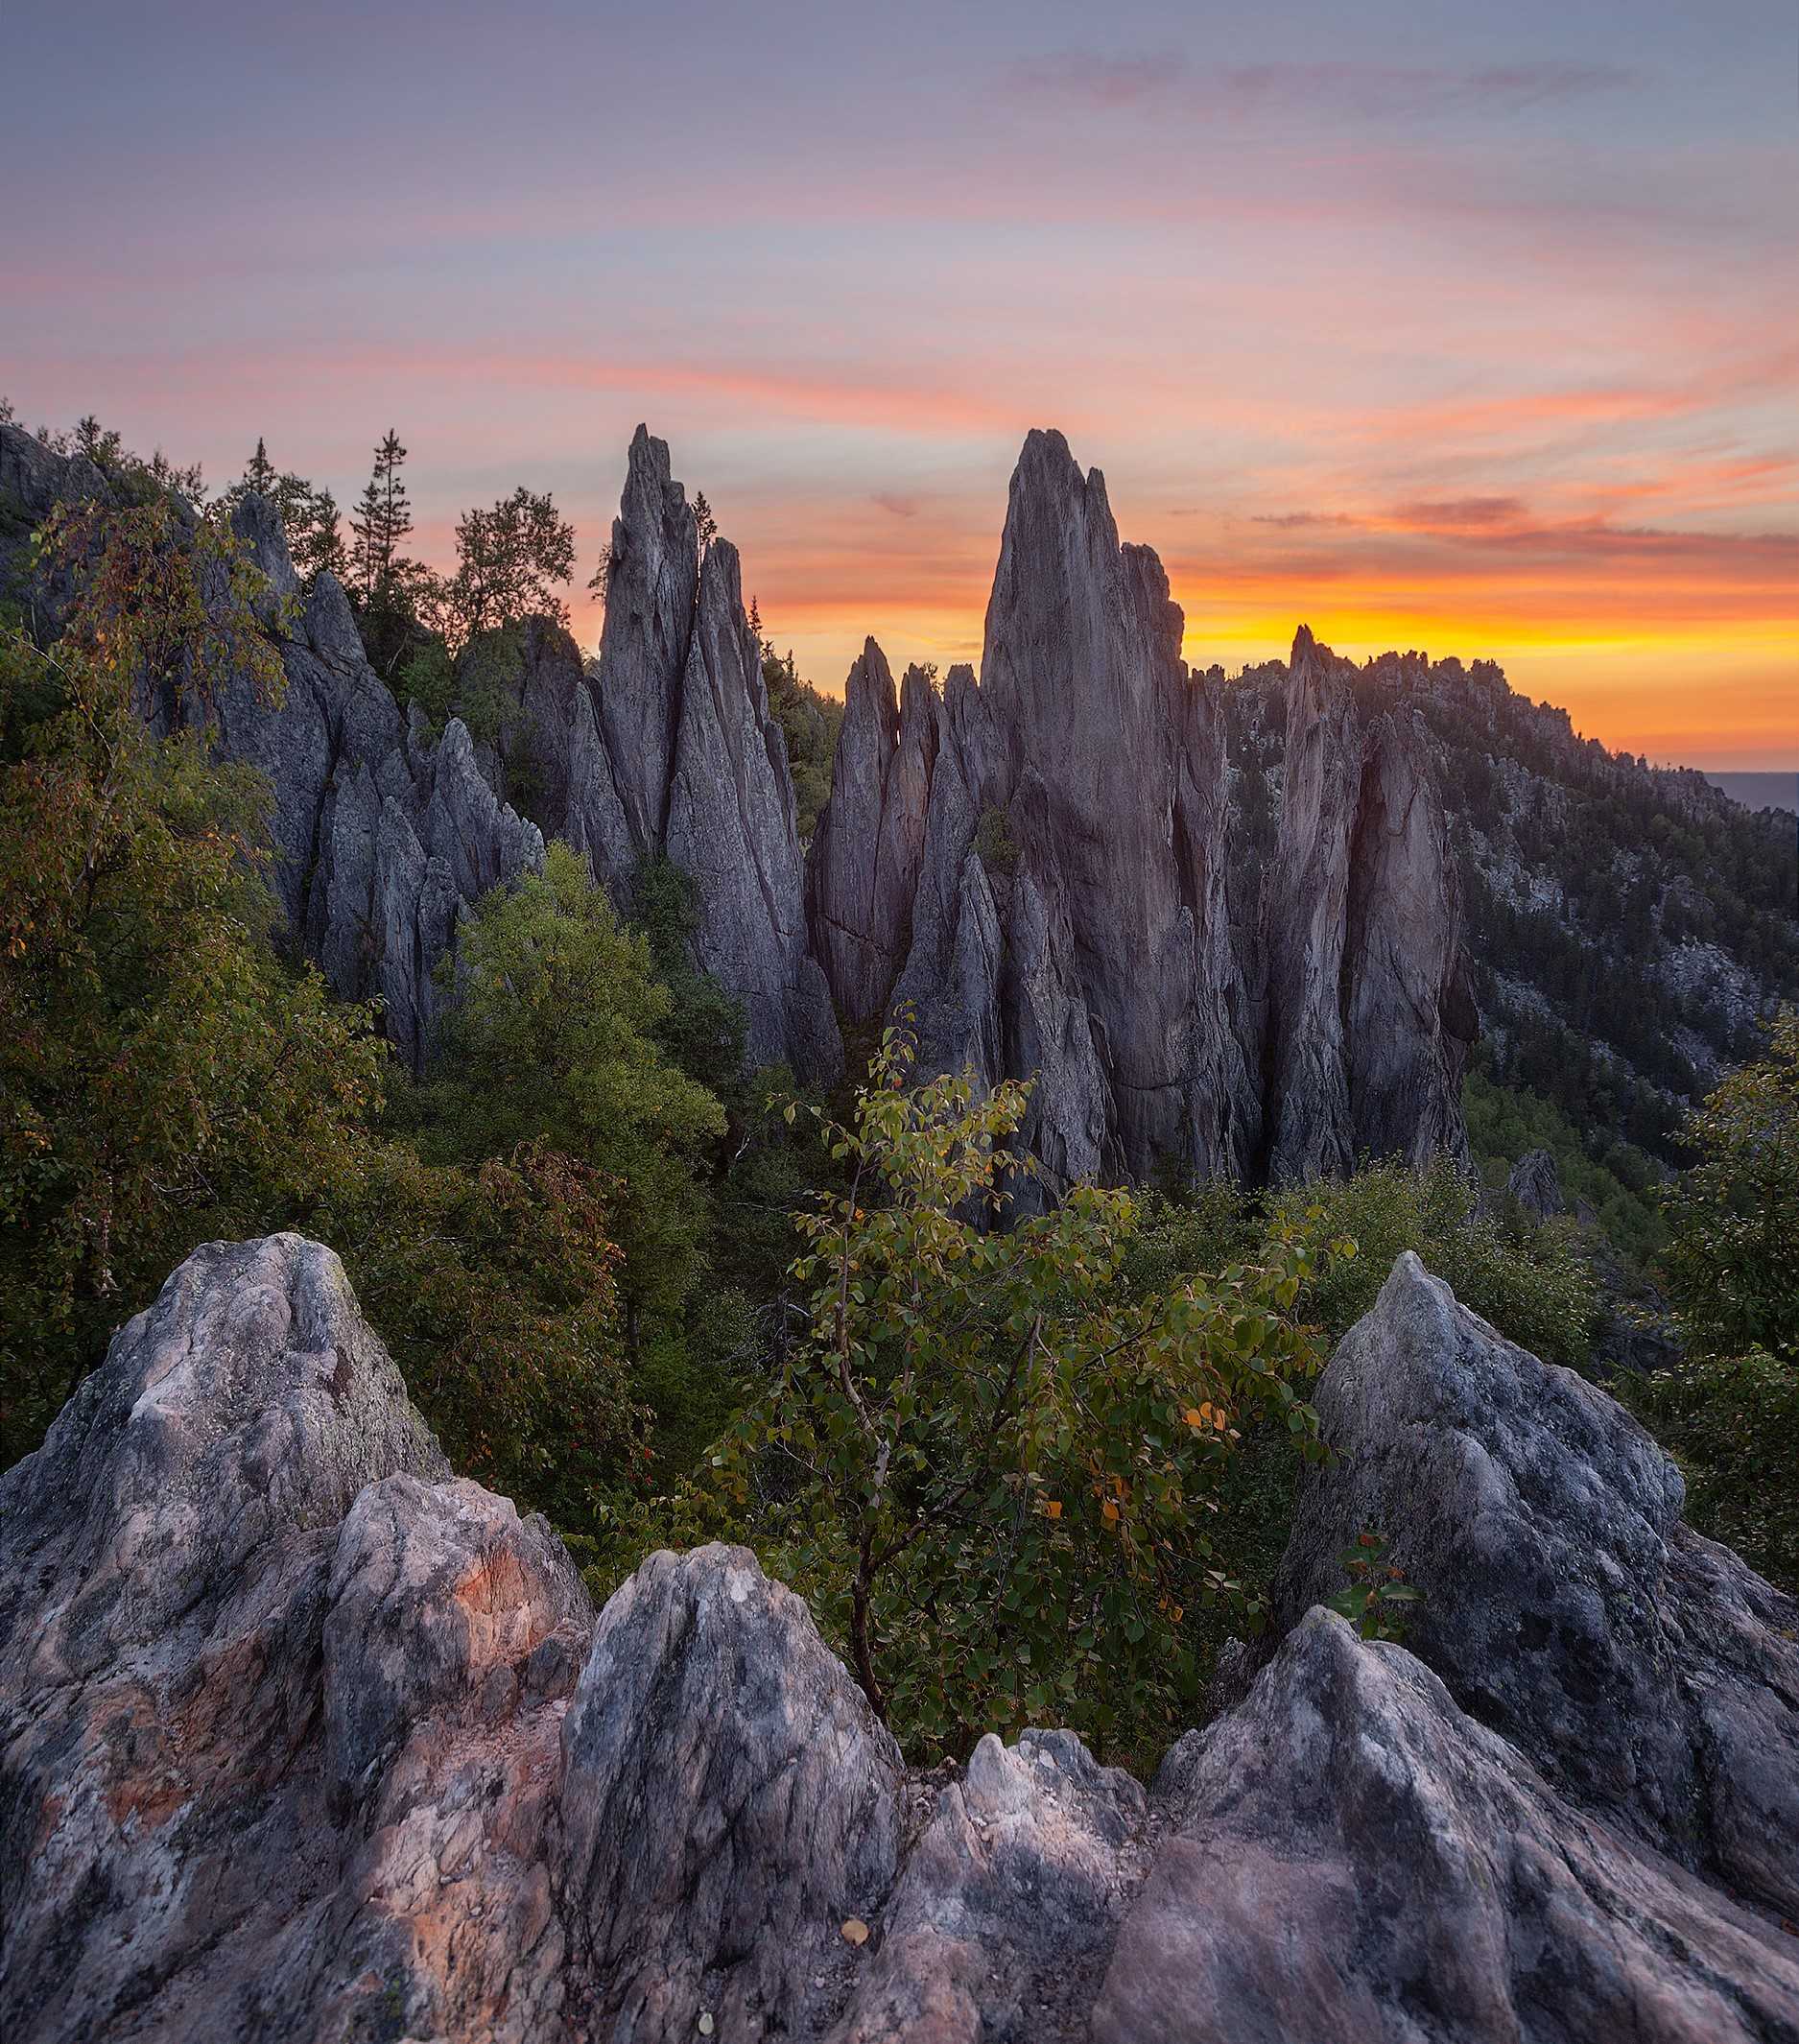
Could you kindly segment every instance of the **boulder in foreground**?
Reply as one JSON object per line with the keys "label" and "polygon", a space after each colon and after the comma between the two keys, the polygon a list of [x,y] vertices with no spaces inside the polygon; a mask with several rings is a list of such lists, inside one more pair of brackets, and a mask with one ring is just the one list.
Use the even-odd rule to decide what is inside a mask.
{"label": "boulder in foreground", "polygon": [[[1282,1587],[1290,1624],[1236,1707],[1176,1746],[1148,1792],[1058,1731],[982,1741],[958,1779],[913,1777],[798,1602],[735,1547],[651,1557],[596,1618],[548,1527],[448,1471],[327,1249],[280,1236],[197,1250],[78,1392],[38,1452],[0,1480],[0,1820],[12,1849],[0,1866],[0,2030],[11,2039],[660,2038],[1399,2040],[1799,2039],[1799,1943],[1780,1919],[1799,1879],[1792,1707],[1799,1609],[1679,1523],[1679,1482],[1659,1451],[1602,1394],[1510,1347],[1407,1258],[1319,1388],[1339,1458],[1305,1493]],[[1325,1609],[1332,1541],[1371,1513],[1426,1594],[1408,1650],[1365,1642]]]}

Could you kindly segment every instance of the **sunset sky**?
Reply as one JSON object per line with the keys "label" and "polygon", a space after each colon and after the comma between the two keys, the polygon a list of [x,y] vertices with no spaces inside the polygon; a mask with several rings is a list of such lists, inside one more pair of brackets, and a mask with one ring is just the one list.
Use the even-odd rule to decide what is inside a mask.
{"label": "sunset sky", "polygon": [[1233,667],[1284,651],[1301,618],[1340,649],[1489,655],[1607,744],[1712,768],[1799,767],[1799,296],[1794,15],[1789,2],[1272,5],[835,4],[243,6],[12,0],[0,32],[9,77],[0,173],[11,198],[0,305],[0,387],[31,424],[86,411],[227,481],[261,433],[273,459],[353,497],[388,425],[407,442],[422,554],[445,561],[456,511],[524,484],[552,490],[578,526],[586,577],[615,506],[636,421],[671,441],[676,475],[707,493],[776,639],[832,690],[868,630],[895,660],[976,658],[1012,462],[1028,427],[1055,424],[1106,476],[1123,535],[1158,548],[1187,616],[1187,657]]}

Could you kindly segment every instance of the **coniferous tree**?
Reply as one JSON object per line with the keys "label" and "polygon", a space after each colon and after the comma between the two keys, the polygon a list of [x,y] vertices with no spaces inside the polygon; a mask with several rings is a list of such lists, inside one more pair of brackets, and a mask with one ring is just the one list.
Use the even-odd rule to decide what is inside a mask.
{"label": "coniferous tree", "polygon": [[265,440],[259,436],[254,452],[247,465],[242,480],[242,487],[272,498],[278,473],[267,454]]}
{"label": "coniferous tree", "polygon": [[354,570],[357,588],[370,606],[390,607],[406,562],[400,553],[401,542],[414,531],[410,501],[401,472],[408,451],[398,440],[397,433],[391,428],[375,449],[373,471],[350,521],[356,541]]}

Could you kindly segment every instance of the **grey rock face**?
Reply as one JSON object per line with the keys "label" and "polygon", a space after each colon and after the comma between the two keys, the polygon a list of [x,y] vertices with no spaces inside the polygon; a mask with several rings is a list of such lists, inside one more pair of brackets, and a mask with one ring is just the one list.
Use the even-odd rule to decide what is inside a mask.
{"label": "grey rock face", "polygon": [[1276,1182],[1346,1174],[1365,1153],[1420,1164],[1438,1154],[1468,1162],[1459,1088],[1478,1027],[1463,954],[1459,894],[1426,730],[1414,712],[1389,709],[1369,727],[1357,703],[1357,670],[1300,628],[1289,665],[1279,834],[1264,890],[1261,921],[1266,969],[1267,1173]]}
{"label": "grey rock face", "polygon": [[846,679],[844,719],[837,749],[831,796],[821,814],[808,863],[808,912],[817,953],[840,1010],[849,1022],[867,1023],[882,1016],[910,946],[914,899],[924,852],[927,809],[937,744],[937,707],[929,677],[915,667],[908,671],[901,699],[880,648],[870,638]]}
{"label": "grey rock face", "polygon": [[1408,1259],[1326,1374],[1341,1458],[1302,1499],[1289,1589],[1372,1507],[1422,1587],[1416,1649],[1365,1643],[1325,1609],[1303,1611],[1237,1705],[1174,1747],[1148,1794],[1061,1732],[982,1739],[962,1771],[914,1778],[796,1600],[735,1547],[651,1557],[595,1620],[580,1581],[549,1529],[446,1469],[327,1249],[281,1236],[196,1251],[72,1399],[40,1450],[0,1480],[0,1814],[20,1849],[0,1859],[0,2025],[10,2040],[434,2037],[449,2040],[806,2035],[843,2044],[1057,2037],[1566,2044],[1621,2034],[1661,2044],[1799,2037],[1799,1940],[1779,1923],[1799,1882],[1792,1725],[1794,1606],[1679,1525],[1673,1472],[1603,1395],[1501,1344]]}
{"label": "grey rock face", "polygon": [[598,697],[601,728],[637,852],[663,843],[681,701],[696,616],[699,547],[695,518],[681,486],[672,479],[668,446],[640,425],[631,441],[620,514],[613,524],[600,663],[602,682]]}
{"label": "grey rock face", "polygon": [[1209,709],[1179,659],[1181,618],[1153,553],[1120,543],[1099,471],[1081,474],[1059,434],[1031,434],[1015,473],[986,628],[982,679],[954,669],[936,701],[920,674],[895,717],[885,666],[866,655],[853,676],[832,798],[812,854],[811,902],[815,941],[841,1009],[863,1020],[890,1006],[913,1012],[925,1071],[972,1061],[981,1079],[1037,1078],[1027,1139],[1056,1183],[1142,1173],[1170,1156],[1200,1175],[1239,1175],[1254,1166],[1260,1110],[1222,891],[1226,861],[1222,751]]}
{"label": "grey rock face", "polygon": [[1615,1401],[1570,1371],[1542,1365],[1462,1308],[1409,1252],[1400,1258],[1373,1311],[1342,1341],[1314,1397],[1337,1459],[1308,1478],[1276,1595],[1288,1624],[1341,1581],[1337,1557],[1364,1527],[1387,1533],[1390,1558],[1424,1595],[1407,1642],[1441,1677],[1463,1709],[1508,1739],[1570,1799],[1672,1858],[1791,1917],[1799,1905],[1799,1607],[1680,1522],[1683,1484],[1673,1464]]}
{"label": "grey rock face", "polygon": [[769,707],[756,637],[744,611],[737,552],[722,540],[708,545],[702,561],[695,514],[670,470],[669,448],[640,426],[631,444],[621,509],[612,530],[605,615],[596,677],[581,673],[570,648],[546,671],[541,651],[521,690],[535,796],[522,798],[549,834],[567,837],[625,908],[640,862],[664,855],[692,875],[698,894],[693,961],[744,1004],[751,1063],[788,1062],[806,1080],[828,1080],[841,1068],[841,1049],[828,986],[809,943],[793,786],[782,733]]}
{"label": "grey rock face", "polygon": [[757,2033],[813,1999],[812,1978],[843,1949],[839,1926],[850,1916],[873,1914],[891,1882],[899,1854],[900,1753],[840,1664],[822,1647],[803,1602],[765,1578],[747,1550],[711,1546],[683,1557],[655,1554],[605,1606],[562,1732],[561,1890],[594,1984],[591,2018],[606,2035],[688,2036],[708,2008],[723,2035]]}
{"label": "grey rock face", "polygon": [[[519,627],[516,674],[502,683],[505,704],[501,728],[490,758],[477,750],[485,776],[505,800],[538,827],[546,841],[558,838],[583,856],[596,875],[617,890],[631,873],[637,857],[600,728],[597,692],[573,637],[553,621],[538,616]],[[464,653],[462,666],[472,688],[480,664],[498,660],[499,649],[478,643]]]}
{"label": "grey rock face", "polygon": [[[736,548],[722,539],[709,546],[700,571],[698,602],[683,677],[667,817],[666,854],[698,883],[698,914],[694,944],[697,963],[746,1005],[747,1055],[752,1065],[788,1060],[803,1078],[827,1078],[841,1067],[841,1048],[826,983],[808,943],[794,801],[782,735],[769,708],[758,644],[745,615]],[[608,686],[604,653],[600,687]]]}
{"label": "grey rock face", "polygon": [[[445,998],[438,968],[453,950],[462,916],[487,891],[541,866],[544,841],[536,828],[499,799],[481,772],[465,726],[453,719],[434,744],[416,713],[409,720],[365,660],[346,598],[333,578],[325,575],[286,628],[270,615],[286,677],[279,704],[260,701],[246,680],[235,681],[210,705],[170,702],[170,719],[207,721],[223,756],[253,764],[265,773],[274,794],[274,884],[292,932],[319,962],[336,991],[348,997],[382,996],[384,1027],[415,1069],[422,1063]],[[250,494],[233,511],[233,529],[269,580],[273,598],[292,604],[298,592],[278,521],[265,500]]]}
{"label": "grey rock face", "polygon": [[1291,650],[1287,696],[1287,729],[1278,848],[1265,896],[1264,938],[1267,975],[1270,1176],[1277,1180],[1344,1174],[1354,1161],[1341,994],[1350,883],[1350,864],[1361,775],[1361,737],[1353,703],[1349,664],[1336,660],[1302,626]]}
{"label": "grey rock face", "polygon": [[1091,2022],[1096,2044],[1157,2037],[1171,2044],[1282,2044],[1338,2037],[1408,2044],[1422,2038],[1570,2044],[1618,2036],[1675,2042],[1792,2036],[1799,2022],[1799,1942],[1570,1807],[1514,1748],[1464,1717],[1441,1682],[1404,1648],[1361,1642],[1343,1619],[1314,1607],[1290,1635],[1239,1709],[1174,1748],[1156,1785],[1169,1810],[1170,1833],[1125,1919]]}
{"label": "grey rock face", "polygon": [[1553,1157],[1546,1150],[1534,1149],[1519,1159],[1508,1177],[1507,1190],[1525,1210],[1540,1220],[1554,1218],[1567,1213],[1567,1204]]}
{"label": "grey rock face", "polygon": [[[436,745],[403,712],[367,663],[346,597],[334,579],[324,575],[303,604],[278,519],[270,504],[252,493],[233,508],[232,530],[269,583],[258,613],[284,669],[279,701],[267,701],[243,675],[231,677],[203,704],[180,687],[180,677],[152,677],[144,708],[155,727],[204,725],[223,758],[253,766],[266,776],[272,796],[271,877],[291,939],[317,959],[335,991],[347,997],[382,996],[386,1030],[415,1068],[422,1060],[444,996],[436,977],[469,906],[488,890],[542,864],[541,834],[497,798],[480,771],[463,726],[454,721]],[[0,474],[12,480],[31,517],[41,518],[61,499],[103,493],[107,487],[89,463],[55,455],[13,427],[0,426]]]}
{"label": "grey rock face", "polygon": [[[1286,1177],[1347,1171],[1361,1152],[1413,1160],[1466,1153],[1458,1089],[1476,1019],[1466,990],[1455,874],[1424,732],[1395,716],[1369,733],[1352,685],[1356,672],[1300,630],[1289,677],[1287,758],[1278,845],[1262,907],[1263,940],[1241,961],[1231,923],[1236,832],[1217,672],[1193,677],[1180,660],[1182,619],[1154,553],[1120,543],[1099,471],[1082,474],[1058,434],[1030,434],[1015,473],[987,620],[982,681],[955,669],[931,715],[895,712],[888,671],[872,642],[850,677],[832,797],[812,851],[808,897],[815,946],[840,1010],[860,1021],[905,1008],[916,1020],[923,1071],[971,1063],[981,1081],[1035,1080],[1027,1143],[1057,1183],[1142,1176],[1168,1161],[1196,1176]],[[984,943],[985,904],[962,898],[976,839],[999,943]],[[971,963],[996,948],[987,1013],[970,1010]]]}
{"label": "grey rock face", "polygon": [[1428,734],[1416,711],[1393,710],[1383,715],[1371,737],[1351,851],[1343,1031],[1353,1152],[1421,1164],[1437,1155],[1471,1162],[1460,1102],[1463,1077],[1478,1029],[1461,942],[1461,911],[1454,858],[1430,762]]}

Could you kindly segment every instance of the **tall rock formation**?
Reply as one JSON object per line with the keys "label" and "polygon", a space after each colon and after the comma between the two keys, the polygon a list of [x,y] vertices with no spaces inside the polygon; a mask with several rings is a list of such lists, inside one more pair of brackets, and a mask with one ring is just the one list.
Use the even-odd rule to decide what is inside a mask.
{"label": "tall rock formation", "polygon": [[333,577],[323,575],[303,606],[278,519],[266,501],[252,494],[234,508],[232,528],[270,582],[269,624],[282,660],[286,687],[277,705],[259,701],[247,681],[236,677],[206,706],[167,691],[157,712],[171,723],[205,721],[223,756],[259,767],[274,794],[274,885],[290,928],[342,995],[382,998],[384,1028],[415,1069],[428,1054],[434,1023],[451,994],[438,969],[453,951],[461,923],[484,893],[542,865],[543,840],[535,826],[500,801],[480,770],[467,729],[453,718],[435,741],[417,711],[404,712],[368,666],[343,592]]}
{"label": "tall rock formation", "polygon": [[1343,1032],[1352,1136],[1356,1153],[1397,1157],[1417,1165],[1441,1154],[1471,1162],[1460,1105],[1462,1080],[1479,1028],[1463,950],[1457,873],[1433,768],[1429,734],[1415,710],[1400,707],[1382,713],[1369,738],[1350,862]]}
{"label": "tall rock formation", "polygon": [[898,695],[882,651],[871,637],[849,672],[830,801],[821,815],[808,865],[808,904],[814,941],[840,1010],[850,1022],[866,1023],[881,1015],[910,945],[913,907],[924,853],[928,805],[938,743],[937,703],[930,677],[918,667],[909,668]]}
{"label": "tall rock formation", "polygon": [[1459,1087],[1478,1027],[1462,951],[1459,893],[1427,732],[1414,712],[1401,705],[1365,712],[1357,699],[1358,671],[1301,627],[1289,663],[1280,826],[1263,897],[1262,932],[1266,969],[1267,1172],[1276,1182],[1346,1173],[1363,1153],[1419,1163],[1438,1154],[1467,1161]]}
{"label": "tall rock formation", "polygon": [[537,621],[529,627],[491,771],[549,837],[565,837],[626,910],[642,861],[665,856],[691,875],[698,892],[692,961],[744,1004],[750,1063],[789,1062],[807,1081],[830,1080],[841,1067],[841,1048],[827,985],[809,944],[793,793],[783,736],[769,705],[758,643],[745,611],[736,548],[718,538],[702,549],[694,511],[670,471],[669,448],[640,426],[631,443],[620,511],[611,531],[604,629],[596,672],[585,671],[567,634]]}
{"label": "tall rock formation", "polygon": [[[915,1016],[926,1069],[968,1065],[982,1082],[1035,1081],[1024,1141],[1062,1185],[1081,1176],[1141,1176],[1167,1160],[1198,1177],[1343,1172],[1363,1151],[1413,1159],[1465,1153],[1457,1093],[1474,1018],[1464,988],[1454,873],[1424,733],[1396,713],[1370,735],[1354,689],[1355,670],[1299,632],[1290,672],[1283,807],[1259,942],[1239,962],[1228,888],[1237,833],[1217,675],[1192,677],[1179,658],[1183,620],[1153,552],[1120,543],[1100,473],[1081,474],[1059,434],[1031,433],[1015,471],[987,620],[982,676],[953,669],[940,696],[896,717],[887,665],[872,641],[851,675],[834,788],[813,848],[808,891],[815,945],[842,1011],[862,1021],[901,1006]],[[904,823],[901,853],[888,848],[894,819]]]}
{"label": "tall rock formation", "polygon": [[[1789,2044],[1799,2033],[1799,1607],[1682,1523],[1674,1466],[1605,1394],[1503,1343],[1406,1255],[1317,1391],[1336,1454],[1303,1487],[1263,1664],[1230,1709],[1178,1740],[1147,1789],[1058,1729],[982,1738],[963,1766],[914,1772],[796,1598],[737,1546],[650,1556],[599,1613],[549,1527],[447,1468],[328,1248],[286,1235],[196,1250],[74,1394],[41,1446],[0,1487],[0,2025],[9,2044],[305,2043],[405,2036],[468,2044],[807,2036],[825,2044],[974,2044],[984,2037],[1495,2044]],[[1366,1641],[1330,1608],[1341,1547],[1373,1523],[1426,1595],[1406,1645]]]}
{"label": "tall rock formation", "polygon": [[[266,775],[273,799],[272,881],[292,940],[317,960],[336,991],[349,998],[381,997],[385,1027],[409,1062],[420,1064],[447,992],[438,974],[472,904],[489,890],[541,865],[544,844],[537,829],[500,800],[480,771],[466,728],[453,720],[434,742],[416,716],[409,718],[368,666],[343,590],[326,574],[303,603],[278,518],[265,499],[249,494],[232,510],[232,530],[267,582],[258,615],[281,661],[285,683],[278,703],[261,698],[247,677],[232,676],[201,704],[173,676],[145,677],[145,711],[155,727],[204,725],[222,757],[254,766]],[[59,502],[109,496],[112,488],[89,462],[57,455],[15,427],[0,423],[0,480],[31,524],[42,521]],[[194,515],[176,500],[177,527]],[[48,590],[53,606],[67,593]]]}
{"label": "tall rock formation", "polygon": [[[149,713],[166,725],[205,717],[225,756],[262,768],[274,794],[275,883],[290,928],[345,996],[382,995],[387,1030],[416,1066],[445,995],[436,974],[470,904],[488,889],[540,864],[546,836],[568,841],[625,907],[640,861],[665,854],[691,873],[698,892],[693,961],[744,1003],[751,1063],[790,1062],[806,1081],[829,1080],[841,1066],[841,1049],[825,980],[810,952],[793,789],[781,731],[769,707],[756,639],[745,614],[735,549],[715,540],[702,560],[694,512],[669,471],[668,448],[640,428],[631,446],[621,511],[613,529],[606,617],[597,679],[565,631],[539,618],[521,627],[497,688],[489,668],[504,655],[491,640],[467,649],[462,675],[471,694],[502,697],[498,725],[477,748],[458,718],[434,741],[368,668],[343,591],[326,575],[302,605],[277,519],[261,498],[246,497],[232,514],[237,533],[271,583],[265,621],[279,649],[288,682],[278,706],[259,701],[247,682],[228,684],[203,710],[172,685],[155,688]],[[0,484],[26,532],[62,498],[107,494],[107,480],[85,461],[59,456],[15,427],[0,425]],[[0,544],[0,571],[22,556],[22,547]]]}

